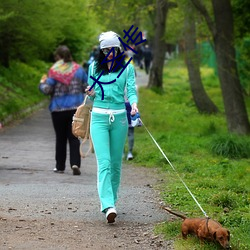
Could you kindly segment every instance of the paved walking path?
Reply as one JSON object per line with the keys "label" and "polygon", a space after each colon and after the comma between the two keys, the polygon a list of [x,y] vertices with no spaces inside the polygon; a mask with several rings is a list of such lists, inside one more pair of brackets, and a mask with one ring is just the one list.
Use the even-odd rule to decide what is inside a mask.
{"label": "paved walking path", "polygon": [[136,82],[139,88],[140,87],[146,87],[148,84],[149,75],[146,75],[143,70],[138,69],[137,67],[136,70]]}
{"label": "paved walking path", "polygon": [[[100,230],[107,233],[114,229],[107,226],[104,216],[100,211],[96,185],[96,162],[94,154],[82,160],[82,176],[73,176],[68,162],[65,174],[57,174],[52,171],[55,165],[54,156],[55,140],[50,115],[47,107],[41,109],[34,114],[11,127],[0,130],[0,232],[0,249],[30,249],[29,244],[33,244],[32,249],[107,249],[116,249],[120,247],[124,249],[138,249],[138,243],[132,238],[131,233],[140,232],[141,249],[154,249],[154,245],[149,245],[153,242],[148,233],[144,236],[144,232],[152,231],[154,223],[165,221],[167,214],[160,209],[156,191],[152,188],[158,181],[156,170],[134,167],[124,164],[122,182],[119,201],[117,205],[118,216],[114,232],[123,232],[124,238],[114,237],[107,242],[101,237],[109,237],[104,233],[95,240],[90,238]],[[81,231],[81,240],[76,237],[79,245],[72,246],[72,237],[66,240],[61,247],[55,248],[53,235],[50,231],[53,224],[68,223],[83,223],[85,229]],[[147,77],[142,73],[137,79],[140,86]],[[27,234],[28,227],[37,229],[32,233]],[[29,224],[25,227],[16,225],[25,221]],[[50,221],[49,226],[40,226],[46,221]],[[43,237],[36,235],[40,231]],[[143,246],[142,240],[146,241]],[[145,239],[149,237],[149,242]],[[39,222],[40,225],[34,224]]]}
{"label": "paved walking path", "polygon": [[[13,207],[18,202],[25,204],[32,196],[35,202],[32,204],[39,203],[39,209],[53,203],[55,196],[67,205],[64,199],[74,199],[74,206],[78,207],[80,213],[75,213],[68,215],[73,219],[78,219],[95,220],[104,220],[103,216],[99,212],[99,201],[96,188],[96,164],[95,155],[93,154],[82,160],[82,176],[73,176],[68,162],[65,174],[57,174],[52,171],[55,165],[54,156],[54,134],[50,117],[48,110],[46,108],[40,110],[35,114],[14,127],[7,129],[0,134],[0,173],[1,201],[5,201],[0,207]],[[122,211],[126,212],[126,207],[133,207],[135,203],[145,203],[146,198],[145,194],[139,195],[146,185],[152,183],[141,182],[136,175],[137,168],[134,173],[129,170],[133,168],[125,165],[123,173],[124,180],[122,184],[120,203],[118,207]],[[143,222],[158,220],[158,215],[154,213],[150,215],[142,217],[138,215],[144,212],[137,212],[128,216],[121,214],[121,219],[126,217],[126,220],[140,220]],[[59,209],[53,216],[60,218],[62,215]],[[24,205],[22,212],[27,215],[31,215]],[[142,209],[144,205],[138,204],[138,210]],[[89,210],[88,214],[83,211]],[[136,201],[131,197],[136,197]],[[150,203],[145,205],[150,207]],[[138,171],[144,171],[143,169]]]}

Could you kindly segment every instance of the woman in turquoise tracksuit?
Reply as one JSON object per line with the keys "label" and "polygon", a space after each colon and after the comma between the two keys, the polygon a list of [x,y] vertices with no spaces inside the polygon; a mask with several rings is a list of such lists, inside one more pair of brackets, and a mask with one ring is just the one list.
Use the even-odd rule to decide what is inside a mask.
{"label": "woman in turquoise tracksuit", "polygon": [[[128,128],[128,124],[124,100],[124,91],[126,90],[128,99],[132,108],[131,115],[138,113],[137,102],[137,98],[135,80],[135,73],[133,65],[129,64],[122,60],[122,65],[116,62],[121,61],[122,55],[117,60],[113,59],[121,54],[120,42],[116,33],[109,31],[101,34],[99,38],[100,46],[100,51],[98,59],[89,66],[88,85],[86,92],[93,101],[93,108],[91,116],[91,123],[90,130],[96,156],[98,169],[97,178],[97,184],[98,192],[101,204],[101,211],[105,213],[108,223],[113,223],[117,215],[115,205],[117,201],[118,190],[120,185],[122,158],[124,146],[126,139]],[[99,83],[95,82],[91,77],[98,79]],[[102,63],[105,57],[109,62]]]}

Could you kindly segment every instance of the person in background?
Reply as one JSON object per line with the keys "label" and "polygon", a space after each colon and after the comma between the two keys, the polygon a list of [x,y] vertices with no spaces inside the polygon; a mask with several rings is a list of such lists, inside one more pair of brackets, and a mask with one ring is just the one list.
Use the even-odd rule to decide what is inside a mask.
{"label": "person in background", "polygon": [[[133,158],[134,139],[134,128],[131,124],[131,106],[125,94],[125,104],[127,113],[128,127],[128,132],[127,136],[128,144],[128,151],[126,159],[128,160],[132,160]],[[129,51],[125,51],[125,61],[129,61],[129,59],[134,55],[128,52],[130,52],[130,50],[129,49]],[[134,67],[134,61],[133,58],[130,62]],[[136,75],[136,69],[135,71],[135,77]],[[136,86],[136,91],[137,89],[137,84]],[[138,97],[138,93],[137,91],[137,95]]]}
{"label": "person in background", "polygon": [[[90,131],[96,157],[98,170],[97,177],[97,185],[101,206],[101,211],[106,214],[107,223],[114,223],[117,215],[116,207],[116,203],[118,199],[118,192],[120,184],[123,152],[128,129],[128,123],[127,119],[124,99],[125,91],[126,90],[128,100],[131,106],[131,115],[135,115],[138,111],[137,104],[137,96],[135,84],[135,72],[132,64],[128,64],[125,69],[126,61],[120,57],[116,59],[121,53],[119,37],[115,32],[109,31],[102,33],[99,37],[100,47],[98,59],[90,65],[88,75],[88,84],[91,85],[86,88],[86,92],[93,101],[93,107],[91,115],[91,120]],[[102,84],[103,94],[99,84],[92,85],[95,83],[91,76],[100,82],[105,83],[115,80],[115,82],[108,84]],[[108,62],[103,62],[105,58]]]}
{"label": "person in background", "polygon": [[151,50],[148,45],[145,45],[144,51],[143,53],[144,61],[145,71],[147,75],[149,72],[150,67],[152,59],[152,54]]}
{"label": "person in background", "polygon": [[91,52],[89,58],[93,61],[91,63],[98,58],[99,52],[99,46],[94,46]]}
{"label": "person in background", "polygon": [[137,59],[137,66],[141,69],[143,69],[143,61],[142,63],[143,56],[144,46],[140,45],[136,46],[137,55],[136,53]]}
{"label": "person in background", "polygon": [[90,53],[89,58],[87,62],[88,68],[90,64],[97,59],[99,52],[99,47],[98,46],[94,46],[92,49],[92,51]]}
{"label": "person in background", "polygon": [[51,96],[49,107],[51,113],[52,121],[56,137],[56,150],[55,155],[56,165],[53,171],[56,173],[64,173],[66,166],[67,145],[67,141],[69,142],[70,160],[70,165],[73,171],[73,175],[80,175],[81,173],[80,169],[81,161],[79,150],[80,142],[72,133],[72,118],[78,106],[81,105],[84,99],[84,91],[87,85],[87,77],[86,73],[80,65],[73,61],[70,50],[67,46],[62,45],[57,48],[54,55],[56,61],[49,71],[47,75],[42,78],[39,85],[39,89],[43,94]]}
{"label": "person in background", "polygon": [[125,103],[126,107],[128,123],[128,131],[127,135],[128,141],[128,151],[126,159],[128,160],[132,160],[133,159],[133,155],[132,151],[133,153],[134,141],[134,127],[132,127],[131,122],[131,114],[130,116],[131,110],[131,106],[129,102],[127,100]]}

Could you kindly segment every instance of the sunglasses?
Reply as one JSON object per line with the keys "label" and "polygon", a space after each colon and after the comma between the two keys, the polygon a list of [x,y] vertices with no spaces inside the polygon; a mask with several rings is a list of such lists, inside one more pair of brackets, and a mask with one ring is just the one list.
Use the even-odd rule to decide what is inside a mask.
{"label": "sunglasses", "polygon": [[[105,48],[103,49],[102,50],[103,54],[106,55],[109,53],[112,48],[111,49]],[[115,53],[119,52],[118,51],[118,47],[114,47]]]}

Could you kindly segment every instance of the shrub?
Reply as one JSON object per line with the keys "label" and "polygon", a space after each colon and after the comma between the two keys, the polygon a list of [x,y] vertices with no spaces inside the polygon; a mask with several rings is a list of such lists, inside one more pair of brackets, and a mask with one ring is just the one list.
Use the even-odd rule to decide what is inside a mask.
{"label": "shrub", "polygon": [[222,193],[215,194],[212,198],[210,202],[212,205],[223,208],[227,208],[232,209],[236,207],[237,205],[235,200],[232,194],[230,194],[227,192],[220,192]]}
{"label": "shrub", "polygon": [[223,135],[213,139],[211,145],[211,150],[213,154],[217,155],[234,159],[245,158],[249,158],[250,154],[250,150],[249,141],[247,142],[248,138],[242,138],[238,136],[234,135],[229,135],[223,136]]}

